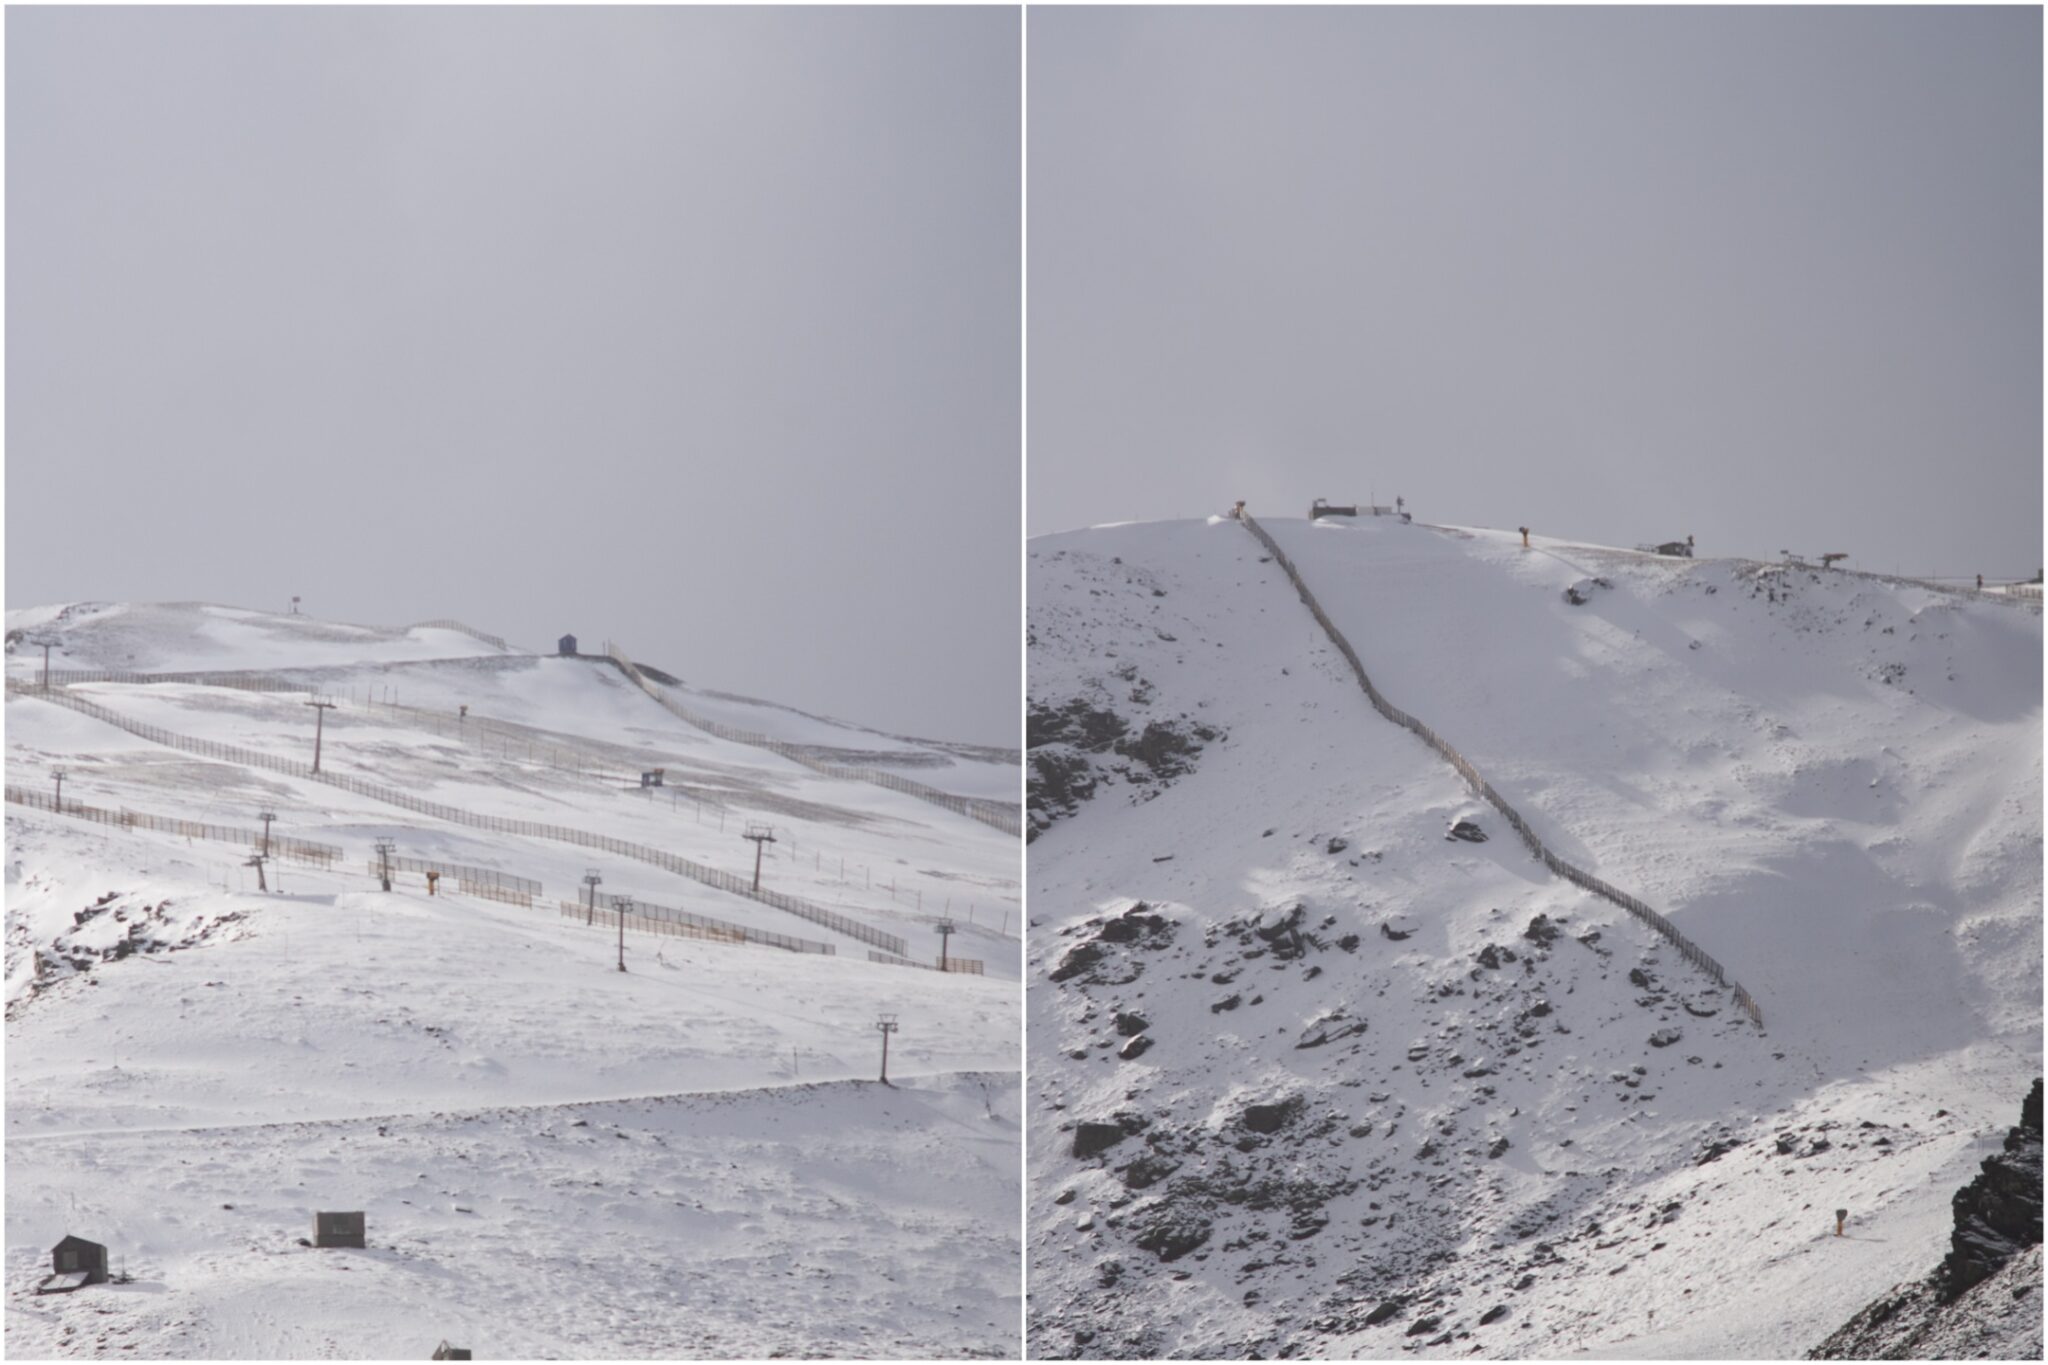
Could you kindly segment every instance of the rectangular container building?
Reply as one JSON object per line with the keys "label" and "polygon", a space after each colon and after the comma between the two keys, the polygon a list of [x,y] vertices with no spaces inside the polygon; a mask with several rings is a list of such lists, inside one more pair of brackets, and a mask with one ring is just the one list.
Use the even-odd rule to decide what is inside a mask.
{"label": "rectangular container building", "polygon": [[365,1248],[365,1213],[357,1212],[315,1212],[314,1246],[319,1247],[344,1247]]}

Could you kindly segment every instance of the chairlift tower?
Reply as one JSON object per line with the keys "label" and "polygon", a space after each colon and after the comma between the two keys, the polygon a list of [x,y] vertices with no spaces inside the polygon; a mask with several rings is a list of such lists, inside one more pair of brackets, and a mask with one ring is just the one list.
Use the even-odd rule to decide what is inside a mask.
{"label": "chairlift tower", "polygon": [[941,936],[942,943],[939,968],[943,972],[948,971],[948,945],[950,936],[957,931],[957,923],[949,918],[942,918],[937,922],[936,927]]}
{"label": "chairlift tower", "polygon": [[618,918],[618,970],[622,973],[626,971],[623,956],[624,930],[626,918],[634,902],[629,895],[614,896],[614,910]]}
{"label": "chairlift tower", "polygon": [[382,889],[386,892],[392,891],[392,876],[390,859],[395,847],[394,841],[387,839],[378,839],[375,844],[379,858]]}
{"label": "chairlift tower", "polygon": [[263,840],[261,848],[262,854],[267,858],[270,854],[270,834],[272,822],[277,818],[274,812],[264,811],[259,814],[259,818],[264,824]]}
{"label": "chairlift tower", "polygon": [[268,889],[264,870],[268,855],[253,852],[243,866],[254,867],[257,872],[260,891],[267,893]]}
{"label": "chairlift tower", "polygon": [[762,861],[765,843],[777,841],[771,826],[764,824],[750,822],[742,837],[756,843],[756,864],[752,889],[757,893],[760,889],[760,881]]}
{"label": "chairlift tower", "polygon": [[889,1037],[899,1029],[898,1016],[894,1013],[881,1013],[876,1026],[882,1037],[881,1083],[887,1084],[887,1064]]}
{"label": "chairlift tower", "polygon": [[316,742],[312,765],[312,773],[317,775],[320,771],[321,741],[324,728],[324,713],[326,709],[334,709],[336,702],[316,698],[303,703],[316,709]]}
{"label": "chairlift tower", "polygon": [[603,879],[595,868],[588,870],[583,880],[589,890],[589,908],[586,919],[586,925],[594,925],[594,916],[596,889]]}
{"label": "chairlift tower", "polygon": [[54,800],[56,813],[62,814],[62,785],[66,772],[65,768],[58,766],[51,769],[55,785],[55,793]]}

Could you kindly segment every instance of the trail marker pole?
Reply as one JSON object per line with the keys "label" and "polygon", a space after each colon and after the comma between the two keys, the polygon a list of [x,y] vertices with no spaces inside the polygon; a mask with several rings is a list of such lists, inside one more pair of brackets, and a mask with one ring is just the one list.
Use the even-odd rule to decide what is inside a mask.
{"label": "trail marker pole", "polygon": [[1844,1235],[1844,1227],[1848,1211],[1844,1209],[1836,1209],[1836,1221],[1835,1236],[1840,1237]]}
{"label": "trail marker pole", "polygon": [[887,1077],[887,1065],[889,1038],[899,1027],[897,1014],[885,1013],[879,1016],[877,1027],[882,1036],[882,1055],[880,1080],[882,1084],[889,1084]]}
{"label": "trail marker pole", "polygon": [[336,705],[333,701],[316,699],[303,703],[316,709],[316,743],[312,766],[312,772],[317,775],[320,771],[320,764],[322,735],[324,728],[324,713],[326,709],[332,709]]}
{"label": "trail marker pole", "polygon": [[749,823],[742,838],[756,843],[756,862],[752,889],[757,893],[760,889],[761,869],[765,843],[777,841],[771,826],[757,823]]}
{"label": "trail marker pole", "polygon": [[601,875],[595,868],[588,870],[583,880],[589,889],[589,909],[586,919],[587,925],[594,925],[594,915],[596,888],[602,881]]}

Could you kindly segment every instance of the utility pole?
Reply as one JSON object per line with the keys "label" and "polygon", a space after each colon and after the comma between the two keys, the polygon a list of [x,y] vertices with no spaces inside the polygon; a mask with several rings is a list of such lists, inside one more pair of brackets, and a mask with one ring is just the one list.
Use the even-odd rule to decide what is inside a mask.
{"label": "utility pole", "polygon": [[955,922],[949,918],[938,920],[937,928],[942,940],[941,954],[938,968],[943,972],[948,971],[948,945],[950,936],[955,932],[957,927]]}
{"label": "utility pole", "polygon": [[316,709],[316,744],[312,767],[313,774],[320,773],[321,740],[324,727],[324,713],[326,709],[331,709],[337,704],[331,701],[315,699],[303,703]]}
{"label": "utility pole", "polygon": [[762,858],[766,842],[776,842],[772,827],[765,824],[749,823],[742,838],[756,843],[756,864],[752,889],[757,893],[760,889],[760,882]]}
{"label": "utility pole", "polygon": [[586,919],[587,925],[594,925],[594,915],[596,888],[603,881],[597,869],[590,869],[583,880],[589,889],[589,908]]}
{"label": "utility pole", "polygon": [[55,782],[55,813],[62,813],[61,791],[63,779],[67,771],[61,767],[53,767],[52,772]]}
{"label": "utility pole", "polygon": [[898,1028],[897,1015],[893,1013],[882,1013],[876,1026],[882,1035],[882,1044],[881,1083],[888,1084],[887,1075],[887,1063],[889,1038]]}
{"label": "utility pole", "polygon": [[42,691],[46,693],[50,690],[50,668],[49,657],[53,642],[48,636],[39,641],[43,650],[43,664]]}
{"label": "utility pole", "polygon": [[622,895],[614,898],[614,908],[618,918],[618,970],[622,973],[626,971],[623,956],[624,930],[626,917],[633,903],[631,897]]}
{"label": "utility pole", "polygon": [[390,858],[395,846],[394,841],[387,839],[378,839],[375,846],[380,862],[380,875],[382,888],[386,893],[392,890],[392,877],[390,863]]}
{"label": "utility pole", "polygon": [[267,858],[270,853],[270,831],[272,822],[277,818],[273,812],[265,811],[260,813],[259,817],[264,823],[262,850],[263,855]]}
{"label": "utility pole", "polygon": [[291,597],[291,614],[300,614],[299,610],[301,598],[298,594]]}

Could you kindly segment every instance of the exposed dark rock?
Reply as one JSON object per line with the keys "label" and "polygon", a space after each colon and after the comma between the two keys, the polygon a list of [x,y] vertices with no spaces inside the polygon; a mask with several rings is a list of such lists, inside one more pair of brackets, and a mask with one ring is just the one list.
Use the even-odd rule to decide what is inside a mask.
{"label": "exposed dark rock", "polygon": [[1369,1327],[1378,1325],[1394,1317],[1406,1308],[1408,1300],[1401,1298],[1395,1298],[1384,1301],[1368,1313],[1364,1320],[1364,1325]]}
{"label": "exposed dark rock", "polygon": [[1394,928],[1392,921],[1381,923],[1380,930],[1383,936],[1392,941],[1402,941],[1412,936],[1414,930],[1398,930]]}
{"label": "exposed dark rock", "polygon": [[1412,1337],[1425,1334],[1435,1330],[1442,1324],[1442,1316],[1432,1315],[1418,1319],[1410,1324],[1403,1335]]}
{"label": "exposed dark rock", "polygon": [[1180,1168],[1180,1162],[1153,1152],[1147,1152],[1119,1169],[1126,1187],[1135,1190],[1146,1189],[1171,1175]]}
{"label": "exposed dark rock", "polygon": [[1147,1034],[1131,1037],[1119,1050],[1119,1056],[1125,1060],[1134,1060],[1145,1053],[1153,1045],[1154,1039]]}
{"label": "exposed dark rock", "polygon": [[1122,1141],[1128,1135],[1120,1125],[1112,1123],[1082,1122],[1077,1125],[1074,1132],[1073,1155],[1077,1158],[1086,1159],[1097,1155]]}
{"label": "exposed dark rock", "polygon": [[1345,1009],[1339,1008],[1319,1016],[1304,1027],[1302,1035],[1295,1045],[1298,1050],[1321,1046],[1329,1042],[1364,1033],[1367,1027],[1366,1021],[1349,1018]]}
{"label": "exposed dark rock", "polygon": [[1104,959],[1105,950],[1093,942],[1083,942],[1072,947],[1064,954],[1058,967],[1049,974],[1049,979],[1054,982],[1063,982],[1087,972]]}
{"label": "exposed dark rock", "polygon": [[1242,1004],[1242,997],[1238,994],[1233,994],[1221,1000],[1213,1003],[1210,1007],[1212,1014],[1234,1010]]}
{"label": "exposed dark rock", "polygon": [[1446,834],[1446,838],[1475,843],[1488,841],[1488,834],[1474,822],[1460,819],[1452,824]]}
{"label": "exposed dark rock", "polygon": [[1132,1037],[1142,1033],[1150,1027],[1150,1021],[1143,1016],[1134,1012],[1118,1011],[1115,1016],[1115,1028],[1120,1036]]}
{"label": "exposed dark rock", "polygon": [[1495,1306],[1482,1315],[1479,1320],[1479,1326],[1487,1326],[1507,1316],[1510,1310],[1508,1306],[1503,1304]]}
{"label": "exposed dark rock", "polygon": [[1504,1155],[1510,1148],[1511,1144],[1507,1137],[1503,1136],[1495,1140],[1488,1149],[1488,1157],[1496,1159]]}
{"label": "exposed dark rock", "polygon": [[1340,854],[1346,850],[1349,846],[1348,840],[1338,836],[1333,836],[1326,842],[1326,853],[1333,855]]}
{"label": "exposed dark rock", "polygon": [[1668,1047],[1682,1039],[1682,1030],[1674,1026],[1670,1026],[1655,1031],[1648,1040],[1650,1046],[1656,1048]]}
{"label": "exposed dark rock", "polygon": [[1562,932],[1559,926],[1543,913],[1537,913],[1522,934],[1524,938],[1541,945],[1547,946],[1555,942]]}
{"label": "exposed dark rock", "polygon": [[1939,1270],[1944,1301],[1950,1301],[1997,1270],[2015,1252],[2043,1241],[2042,1154],[2042,1082],[2038,1078],[2023,1103],[2020,1123],[2007,1132],[2002,1151],[1983,1160],[1978,1176],[1952,1199],[1954,1222],[1950,1251]]}
{"label": "exposed dark rock", "polygon": [[1138,1247],[1154,1254],[1161,1262],[1171,1262],[1202,1246],[1211,1236],[1212,1226],[1209,1220],[1192,1210],[1159,1199],[1132,1212],[1131,1223],[1135,1233],[1133,1240]]}
{"label": "exposed dark rock", "polygon": [[1240,1119],[1242,1126],[1256,1133],[1269,1134],[1277,1132],[1295,1120],[1305,1107],[1301,1096],[1290,1096],[1274,1103],[1249,1105],[1241,1112]]}

